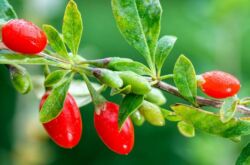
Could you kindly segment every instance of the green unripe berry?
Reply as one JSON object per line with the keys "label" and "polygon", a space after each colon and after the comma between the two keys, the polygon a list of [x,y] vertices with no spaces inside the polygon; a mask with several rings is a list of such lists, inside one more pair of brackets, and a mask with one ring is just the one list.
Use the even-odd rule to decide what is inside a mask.
{"label": "green unripe berry", "polygon": [[165,125],[165,120],[163,114],[161,112],[161,108],[156,105],[147,101],[144,101],[142,105],[139,109],[139,110],[141,113],[150,124],[157,126],[161,126]]}
{"label": "green unripe berry", "polygon": [[161,91],[162,90],[160,90],[156,88],[152,88],[152,90],[146,95],[145,96],[145,100],[149,101],[150,102],[158,105],[162,105],[166,103],[166,101],[167,101],[165,97]]}
{"label": "green unripe berry", "polygon": [[111,71],[107,69],[94,68],[92,71],[92,73],[98,80],[104,84],[113,88],[119,88],[123,86],[123,82],[122,80],[116,72]]}
{"label": "green unripe berry", "polygon": [[140,95],[144,95],[150,92],[152,88],[149,82],[143,77],[133,72],[129,71],[126,71],[122,72],[118,72],[119,75],[123,81],[123,84],[124,86],[131,85],[131,92]]}
{"label": "green unripe berry", "polygon": [[139,112],[141,111],[135,111],[130,117],[130,118],[133,122],[135,125],[140,126],[144,123],[145,119],[144,116]]}
{"label": "green unripe berry", "polygon": [[30,76],[27,72],[24,67],[18,66],[9,65],[7,66],[8,68],[10,73],[10,77],[13,85],[16,90],[22,94],[27,94],[32,88],[32,83],[30,77]]}

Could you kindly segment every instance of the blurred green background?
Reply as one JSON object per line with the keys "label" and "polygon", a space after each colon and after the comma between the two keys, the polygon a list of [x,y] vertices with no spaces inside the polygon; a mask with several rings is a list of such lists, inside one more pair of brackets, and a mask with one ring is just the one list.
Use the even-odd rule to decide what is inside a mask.
{"label": "blurred green background", "polygon": [[[39,101],[35,98],[33,93],[25,96],[21,96],[15,92],[10,82],[8,72],[4,67],[0,66],[0,136],[0,165],[18,164],[25,165],[47,164],[52,165],[91,164],[95,165],[104,164],[112,165],[143,164],[190,165],[233,165],[242,148],[250,138],[246,136],[241,143],[234,143],[229,140],[206,134],[197,131],[197,136],[191,139],[181,137],[176,128],[176,123],[167,123],[165,127],[154,127],[146,123],[141,127],[135,127],[135,147],[129,156],[120,156],[109,151],[99,139],[93,127],[93,106],[89,105],[81,109],[84,125],[83,137],[79,145],[71,150],[61,149],[52,142],[43,137],[38,119],[38,107]],[[238,77],[242,83],[241,97],[250,95],[250,72],[249,68],[250,62],[250,0],[161,0],[164,11],[162,21],[162,30],[161,35],[174,35],[178,37],[178,41],[165,66],[164,73],[171,73],[176,58],[182,53],[193,60],[197,73],[217,69],[232,73]],[[84,34],[80,48],[80,54],[86,58],[91,59],[113,56],[130,57],[136,60],[143,61],[136,51],[126,43],[116,27],[111,9],[110,0],[76,0],[82,13],[84,24]],[[34,22],[39,25],[51,24],[60,30],[62,23],[62,19],[67,0],[9,0],[14,7],[20,17]],[[166,106],[179,101],[179,99],[166,94],[169,102]],[[35,73],[41,69],[31,66],[30,70]],[[119,99],[109,98],[119,103]]]}

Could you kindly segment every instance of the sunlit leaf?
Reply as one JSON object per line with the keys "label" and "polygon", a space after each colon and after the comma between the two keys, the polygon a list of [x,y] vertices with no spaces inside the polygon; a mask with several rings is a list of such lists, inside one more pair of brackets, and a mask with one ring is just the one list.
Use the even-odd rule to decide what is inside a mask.
{"label": "sunlit leaf", "polygon": [[141,95],[130,94],[126,95],[122,102],[120,106],[118,122],[119,126],[119,128],[122,128],[123,125],[126,120],[132,113],[136,111],[138,107],[142,104],[144,96],[142,95]]}
{"label": "sunlit leaf", "polygon": [[183,136],[188,137],[194,137],[195,135],[195,130],[192,124],[190,124],[184,121],[179,121],[181,122],[178,122],[177,126],[179,131]]}
{"label": "sunlit leaf", "polygon": [[52,61],[42,57],[36,56],[26,55],[22,55],[11,53],[7,53],[1,52],[0,59],[0,64],[17,64],[34,65],[49,65],[58,66],[57,62]]}
{"label": "sunlit leaf", "polygon": [[113,13],[115,17],[118,27],[124,37],[128,42],[128,43],[134,47],[144,56],[148,63],[154,61],[154,55],[156,43],[160,32],[160,23],[162,11],[161,6],[159,0],[150,1],[148,0],[143,1],[133,0],[112,0],[112,5]]}
{"label": "sunlit leaf", "polygon": [[73,77],[71,74],[71,77],[66,79],[65,80],[64,82],[57,86],[53,89],[48,97],[44,103],[41,109],[39,114],[40,116],[40,120],[42,123],[46,123],[52,120],[58,116],[61,112],[64,105],[64,103],[70,84],[71,81]]}
{"label": "sunlit leaf", "polygon": [[62,32],[64,40],[74,55],[78,54],[77,53],[81,38],[83,30],[83,25],[81,15],[79,11],[76,3],[72,0],[70,0],[66,8],[63,21]]}
{"label": "sunlit leaf", "polygon": [[177,121],[181,121],[181,117],[176,115],[176,113],[172,111],[164,109],[165,108],[161,108],[161,111],[165,119],[169,120],[170,121],[176,122]]}
{"label": "sunlit leaf", "polygon": [[181,55],[178,59],[174,67],[174,72],[173,70],[174,76],[174,81],[180,93],[183,97],[189,101],[194,104],[196,104],[197,89],[197,85],[196,74],[193,66],[190,60],[188,59],[183,55]]}
{"label": "sunlit leaf", "polygon": [[131,71],[136,73],[140,75],[152,75],[152,73],[149,68],[144,65],[141,63],[134,61],[120,61],[116,60],[118,61],[111,62],[108,64],[108,68],[113,70],[120,71]]}
{"label": "sunlit leaf", "polygon": [[220,120],[220,116],[211,112],[210,112],[190,106],[181,104],[180,104],[175,105],[170,107],[175,111],[177,115],[182,117],[182,120],[192,124],[195,128],[204,131],[208,133],[217,135],[228,138],[237,137],[241,136],[248,135],[250,134],[250,119],[248,118],[240,118],[238,119],[234,118],[227,122],[228,123],[224,123]]}
{"label": "sunlit leaf", "polygon": [[175,43],[177,39],[175,36],[163,36],[158,42],[155,55],[155,61],[158,71],[159,72],[160,72],[164,63],[171,51],[174,46]]}
{"label": "sunlit leaf", "polygon": [[62,38],[61,37],[58,31],[53,27],[49,25],[43,25],[43,29],[46,34],[47,37],[50,45],[53,50],[58,54],[58,56],[64,59],[70,59],[69,55],[68,54],[67,50]]}
{"label": "sunlit leaf", "polygon": [[46,87],[51,87],[62,81],[66,75],[71,71],[67,70],[57,70],[53,72],[52,72],[47,76],[45,81],[44,83]]}
{"label": "sunlit leaf", "polygon": [[121,93],[125,94],[129,94],[131,91],[131,85],[128,85],[122,88],[117,88],[119,89],[112,88],[111,91],[110,95],[113,96]]}
{"label": "sunlit leaf", "polygon": [[227,99],[226,99],[222,105],[221,110],[220,108],[220,113],[221,121],[225,123],[229,121],[233,118],[236,111],[237,107],[239,101],[236,98],[232,97]]}

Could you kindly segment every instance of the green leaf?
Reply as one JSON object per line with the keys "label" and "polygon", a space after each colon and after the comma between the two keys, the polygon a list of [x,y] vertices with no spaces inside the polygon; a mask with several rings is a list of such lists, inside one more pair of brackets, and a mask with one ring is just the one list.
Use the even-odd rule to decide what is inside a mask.
{"label": "green leaf", "polygon": [[250,163],[250,142],[242,151],[236,162],[236,165],[249,165]]}
{"label": "green leaf", "polygon": [[63,80],[66,75],[71,71],[67,70],[57,70],[55,71],[50,73],[46,78],[44,83],[46,87],[51,87],[57,84]]}
{"label": "green leaf", "polygon": [[7,0],[0,0],[0,22],[5,22],[9,20],[17,18],[17,16],[12,6],[11,6]]}
{"label": "green leaf", "polygon": [[128,85],[122,88],[116,89],[117,88],[112,88],[111,91],[110,95],[113,96],[121,93],[125,94],[129,94],[131,91],[131,85]]}
{"label": "green leaf", "polygon": [[158,71],[159,77],[160,75],[160,73],[162,68],[165,61],[169,55],[171,51],[174,46],[177,39],[175,36],[163,36],[158,42],[155,55],[155,61]]}
{"label": "green leaf", "polygon": [[210,112],[190,106],[182,104],[177,104],[173,106],[170,107],[176,112],[177,115],[182,117],[182,120],[187,122],[191,124],[197,129],[204,131],[208,133],[221,136],[227,138],[237,137],[241,136],[248,135],[250,134],[250,118],[238,118],[240,119],[234,118],[229,121],[230,122],[224,123],[220,120],[220,116],[211,112]]}
{"label": "green leaf", "polygon": [[132,113],[136,111],[138,107],[142,104],[144,97],[143,95],[127,94],[129,95],[126,95],[122,102],[120,107],[118,121],[119,129],[121,129],[123,125],[126,120]]}
{"label": "green leaf", "polygon": [[61,112],[64,105],[64,103],[67,93],[68,90],[73,77],[73,73],[70,77],[70,78],[65,79],[65,81],[53,89],[43,105],[41,109],[39,114],[40,116],[40,120],[42,123],[46,123],[52,120],[58,116]]}
{"label": "green leaf", "polygon": [[220,117],[222,122],[225,123],[229,121],[234,117],[237,107],[237,106],[239,102],[239,100],[234,97],[232,97],[227,99],[226,99],[222,105],[221,109],[220,110]]}
{"label": "green leaf", "polygon": [[117,25],[122,34],[129,44],[138,50],[144,57],[150,66],[153,64],[154,58],[155,47],[160,31],[160,23],[162,11],[161,6],[159,0],[155,0],[151,1],[147,0],[143,1],[133,0],[112,0],[112,8],[115,19],[116,19]]}
{"label": "green leaf", "polygon": [[59,65],[55,62],[50,60],[48,60],[42,57],[36,56],[26,55],[22,55],[11,53],[2,53],[1,51],[0,60],[0,64],[17,64],[34,65],[50,65],[57,66]]}
{"label": "green leaf", "polygon": [[139,109],[139,110],[141,113],[149,123],[155,126],[164,126],[165,124],[165,120],[160,108],[156,105],[147,101],[143,101],[143,103]]}
{"label": "green leaf", "polygon": [[178,122],[177,126],[179,131],[183,136],[188,137],[194,137],[195,135],[195,130],[192,124],[190,124],[184,121],[179,121],[181,122]]}
{"label": "green leaf", "polygon": [[174,76],[174,81],[181,95],[186,99],[192,103],[196,105],[197,87],[196,74],[193,66],[190,60],[188,59],[183,55],[181,55],[178,59],[174,67],[174,72],[173,70]]}
{"label": "green leaf", "polygon": [[6,65],[10,73],[10,75],[11,81],[14,87],[19,93],[23,94],[27,94],[32,88],[32,84],[29,73],[26,70],[26,69],[20,66],[16,65]]}
{"label": "green leaf", "polygon": [[72,0],[70,0],[66,8],[63,21],[62,32],[64,40],[74,55],[76,55],[78,51],[78,49],[80,42],[83,30],[83,25],[81,15],[79,11],[76,3]]}
{"label": "green leaf", "polygon": [[150,69],[141,63],[134,61],[120,61],[116,60],[118,61],[111,62],[108,64],[108,68],[112,70],[121,71],[131,71],[136,73],[140,75],[150,75],[148,76],[152,75],[152,73]]}
{"label": "green leaf", "polygon": [[55,51],[59,56],[60,58],[60,56],[66,59],[70,60],[70,58],[68,54],[67,50],[62,38],[61,37],[58,31],[53,27],[49,25],[43,25],[43,29],[45,32],[48,39],[50,45],[53,50],[55,50]]}
{"label": "green leaf", "polygon": [[181,121],[182,120],[180,116],[177,116],[175,112],[161,108],[161,111],[165,119],[169,120],[170,121],[176,122],[177,121]]}

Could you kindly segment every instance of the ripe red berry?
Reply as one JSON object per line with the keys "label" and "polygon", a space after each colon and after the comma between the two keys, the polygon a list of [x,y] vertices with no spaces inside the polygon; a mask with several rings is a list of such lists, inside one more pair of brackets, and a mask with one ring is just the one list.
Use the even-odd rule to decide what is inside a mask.
{"label": "ripe red berry", "polygon": [[[60,146],[64,148],[72,148],[78,144],[80,140],[82,133],[82,121],[80,112],[78,107],[73,97],[69,94],[67,94],[62,112],[60,113],[58,117],[47,123],[43,123],[43,125],[45,129],[53,141]],[[42,98],[41,102],[40,103],[40,110],[49,94],[49,92],[47,92]]]}
{"label": "ripe red berry", "polygon": [[36,54],[41,52],[46,46],[47,42],[47,38],[45,34],[41,29],[31,22],[26,21],[22,19],[14,19],[5,24],[2,28],[2,40],[5,45],[10,49],[16,52],[27,54]]}
{"label": "ripe red berry", "polygon": [[203,92],[209,96],[213,97],[214,98],[222,99],[224,98],[231,97],[237,94],[240,89],[240,83],[238,79],[231,75],[227,73],[220,71],[209,71],[211,72],[207,72],[201,75],[202,79],[200,80],[199,84]]}
{"label": "ripe red berry", "polygon": [[133,147],[134,143],[134,128],[132,123],[130,119],[128,118],[125,122],[122,128],[119,133],[118,124],[118,118],[119,106],[111,102],[106,102],[104,107],[105,108],[101,109],[100,114],[97,114],[95,111],[94,118],[94,124],[97,132],[99,136],[103,142],[108,148],[116,153],[125,155],[126,154],[130,153]]}

